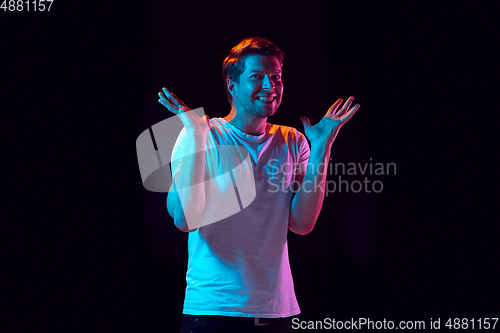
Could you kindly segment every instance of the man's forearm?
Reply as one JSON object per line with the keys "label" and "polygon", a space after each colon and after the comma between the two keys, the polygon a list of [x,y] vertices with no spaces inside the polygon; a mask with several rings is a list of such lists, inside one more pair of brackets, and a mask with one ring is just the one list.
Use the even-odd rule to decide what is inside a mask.
{"label": "man's forearm", "polygon": [[[186,228],[186,212],[195,212],[194,216],[200,216],[204,210],[205,200],[204,175],[205,169],[205,150],[206,138],[194,138],[190,140],[186,140],[186,144],[181,168],[174,180],[174,192],[170,193],[167,202],[169,212],[173,212],[172,216],[177,227],[184,226],[181,230]],[[196,223],[196,221],[190,221],[190,224]],[[179,198],[172,198],[176,196]]]}
{"label": "man's forearm", "polygon": [[289,224],[289,228],[292,232],[303,235],[307,234],[312,231],[322,208],[325,193],[326,171],[330,155],[330,145],[315,145],[313,142],[305,176],[298,191],[295,195],[292,201],[291,206]]}

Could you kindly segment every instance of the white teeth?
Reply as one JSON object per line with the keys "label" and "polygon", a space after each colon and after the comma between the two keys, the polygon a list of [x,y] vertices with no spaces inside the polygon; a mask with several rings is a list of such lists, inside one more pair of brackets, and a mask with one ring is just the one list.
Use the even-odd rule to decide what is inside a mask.
{"label": "white teeth", "polygon": [[276,97],[258,97],[259,100],[269,102],[273,101],[275,98]]}

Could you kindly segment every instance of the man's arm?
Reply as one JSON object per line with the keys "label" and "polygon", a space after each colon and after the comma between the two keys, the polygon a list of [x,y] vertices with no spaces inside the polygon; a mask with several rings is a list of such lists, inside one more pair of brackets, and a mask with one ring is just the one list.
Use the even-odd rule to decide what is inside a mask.
{"label": "man's arm", "polygon": [[192,221],[187,218],[185,212],[193,213],[194,216],[200,216],[204,209],[205,203],[204,175],[205,167],[205,151],[206,139],[210,128],[208,116],[200,118],[193,112],[173,94],[169,92],[166,88],[163,88],[163,93],[159,93],[160,98],[159,102],[172,112],[178,115],[184,125],[186,132],[186,136],[183,141],[183,154],[181,167],[175,175],[171,191],[167,198],[167,209],[169,213],[174,219],[174,223],[176,227],[183,231],[192,231],[196,230],[196,221]]}
{"label": "man's arm", "polygon": [[298,181],[303,178],[299,189],[292,200],[291,205],[289,223],[289,229],[293,232],[301,235],[305,235],[312,231],[319,215],[323,204],[324,198],[326,179],[326,171],[330,156],[331,147],[341,126],[349,120],[359,107],[357,104],[349,110],[348,109],[354,98],[350,97],[339,111],[336,112],[342,101],[341,99],[337,100],[318,124],[311,126],[309,120],[305,117],[301,118],[305,129],[305,133],[311,143],[311,151],[306,172],[298,177]]}
{"label": "man's arm", "polygon": [[317,145],[312,144],[311,151],[306,171],[307,172],[297,175],[297,180],[301,185],[298,191],[294,196],[291,205],[289,224],[289,229],[293,232],[302,235],[306,235],[312,231],[319,215],[323,204],[326,179],[326,169],[328,164],[330,153],[330,149],[326,147],[321,148]]}
{"label": "man's arm", "polygon": [[188,227],[180,199],[178,194],[175,189],[173,185],[167,196],[167,209],[169,214],[174,220],[174,225],[180,230],[186,232],[190,231]]}

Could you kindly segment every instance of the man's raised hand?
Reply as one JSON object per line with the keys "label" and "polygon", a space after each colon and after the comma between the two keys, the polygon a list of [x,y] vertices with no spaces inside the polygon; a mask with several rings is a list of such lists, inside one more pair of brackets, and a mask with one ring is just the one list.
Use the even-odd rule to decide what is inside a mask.
{"label": "man's raised hand", "polygon": [[300,118],[304,126],[304,131],[306,136],[312,144],[324,144],[328,145],[327,148],[330,148],[339,130],[354,114],[361,105],[357,104],[349,110],[349,107],[354,99],[351,95],[340,110],[337,110],[342,102],[342,99],[338,99],[329,109],[325,115],[319,123],[313,126],[311,126],[309,119],[304,116]]}
{"label": "man's raised hand", "polygon": [[167,88],[163,87],[161,92],[158,93],[160,98],[158,102],[167,108],[171,112],[179,116],[186,129],[187,133],[193,135],[206,137],[210,129],[209,117],[206,115],[201,118],[193,112],[192,113],[191,109],[174,94],[170,92]]}

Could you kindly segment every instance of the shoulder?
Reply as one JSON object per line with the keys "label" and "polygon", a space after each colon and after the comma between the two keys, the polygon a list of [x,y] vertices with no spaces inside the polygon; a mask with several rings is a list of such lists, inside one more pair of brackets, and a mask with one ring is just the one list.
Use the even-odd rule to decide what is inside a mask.
{"label": "shoulder", "polygon": [[305,135],[293,127],[268,123],[269,133],[272,134],[280,133],[285,139],[288,143],[293,143],[291,142],[299,143],[299,144],[306,141],[306,139]]}
{"label": "shoulder", "polygon": [[224,137],[233,132],[233,131],[232,127],[227,125],[227,122],[222,118],[218,117],[216,118],[210,118],[209,123],[210,121],[211,130],[210,132],[212,136],[217,137]]}

